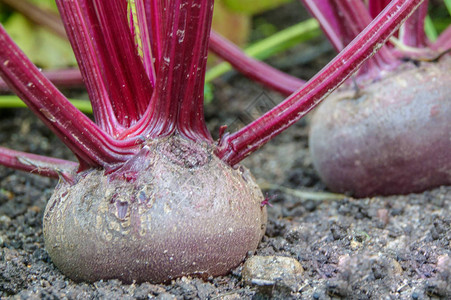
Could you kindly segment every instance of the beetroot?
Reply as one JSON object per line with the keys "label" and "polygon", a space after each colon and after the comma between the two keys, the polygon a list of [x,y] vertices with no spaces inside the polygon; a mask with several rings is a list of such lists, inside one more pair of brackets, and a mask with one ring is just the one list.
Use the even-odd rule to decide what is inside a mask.
{"label": "beetroot", "polygon": [[417,67],[411,64],[405,64],[376,82],[367,84],[360,90],[356,91],[352,85],[341,88],[327,99],[316,111],[312,120],[309,142],[313,163],[321,178],[333,191],[348,192],[358,197],[377,195],[402,194],[422,191],[437,186],[451,184],[451,59],[447,57],[436,63],[424,63]]}
{"label": "beetroot", "polygon": [[[386,46],[364,65],[351,84],[333,94],[320,107],[312,119],[309,145],[314,165],[321,178],[332,191],[347,192],[357,197],[380,195],[402,194],[419,192],[442,185],[451,184],[451,86],[451,59],[446,53],[450,45],[446,38],[450,33],[445,32],[435,44],[428,40],[424,32],[424,21],[429,7],[426,0],[407,21],[394,41],[397,46],[390,45]],[[345,24],[340,28],[329,31],[329,36],[341,36],[344,44],[371,20],[370,15],[376,15],[387,3],[375,5],[375,1],[370,1],[368,9],[359,1],[344,2],[332,0],[329,2],[339,10],[325,22]]]}
{"label": "beetroot", "polygon": [[[442,33],[436,41],[432,42],[425,35],[424,22],[428,9],[428,1],[424,1],[396,34],[389,45],[378,44],[380,51],[363,64],[357,74],[320,106],[312,120],[309,144],[314,166],[321,178],[332,191],[345,192],[357,197],[379,195],[402,194],[422,191],[442,185],[451,185],[451,126],[450,111],[451,101],[450,72],[451,26]],[[319,22],[324,32],[336,50],[340,51],[356,37],[391,1],[371,0],[366,2],[359,0],[301,0]],[[229,52],[216,46],[217,37],[213,37],[212,49],[244,74],[275,90],[287,94],[294,93],[302,81],[279,72],[264,64],[242,56],[232,57]],[[270,72],[272,81],[265,75]]]}
{"label": "beetroot", "polygon": [[56,266],[67,275],[75,280],[96,281],[101,279],[118,278],[125,282],[140,281],[160,282],[184,275],[195,275],[205,277],[225,274],[244,259],[248,251],[255,249],[265,231],[266,219],[266,207],[262,207],[263,195],[246,168],[232,169],[213,154],[212,150],[179,137],[170,137],[148,143],[136,156],[119,169],[106,175],[102,170],[91,170],[78,174],[75,185],[60,182],[48,204],[44,218],[44,232],[46,248]]}
{"label": "beetroot", "polygon": [[332,62],[303,88],[266,114],[240,130],[229,135],[222,126],[219,141],[214,141],[207,129],[203,115],[203,88],[213,4],[213,0],[148,0],[142,1],[56,0],[68,37],[74,49],[92,104],[95,122],[79,112],[23,54],[0,26],[0,74],[11,89],[15,91],[27,105],[76,155],[78,163],[0,148],[0,163],[6,166],[61,179],[44,213],[44,235],[46,248],[57,267],[72,279],[88,281],[116,278],[126,282],[141,281],[163,282],[185,275],[205,277],[224,274],[240,263],[249,251],[254,252],[265,230],[266,216],[265,202],[258,187],[247,170],[239,165],[240,161],[302,117],[356,70],[390,36],[421,2],[421,0],[396,0],[379,16]]}

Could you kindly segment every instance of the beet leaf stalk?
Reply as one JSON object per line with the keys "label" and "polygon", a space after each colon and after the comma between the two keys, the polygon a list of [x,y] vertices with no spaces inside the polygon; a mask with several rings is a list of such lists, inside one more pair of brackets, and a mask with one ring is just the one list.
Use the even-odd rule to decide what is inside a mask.
{"label": "beet leaf stalk", "polygon": [[10,167],[30,171],[38,169],[43,176],[62,177],[44,212],[44,229],[45,247],[56,266],[65,274],[75,280],[93,281],[117,278],[125,282],[142,281],[162,282],[186,275],[206,277],[224,274],[241,262],[249,251],[254,251],[265,231],[266,213],[261,192],[248,170],[237,165],[241,160],[308,112],[356,70],[362,63],[379,50],[389,37],[419,4],[421,0],[395,0],[334,60],[305,86],[272,111],[238,132],[225,136],[218,142],[213,141],[206,128],[203,112],[203,91],[213,0],[146,0],[142,1],[56,0],[70,42],[74,50],[93,107],[95,123],[78,111],[22,53],[0,27],[0,75],[37,116],[75,153],[79,161],[77,172],[73,163],[0,148],[0,163]]}
{"label": "beet leaf stalk", "polygon": [[[61,88],[84,87],[81,75],[79,70],[74,68],[68,68],[70,69],[46,70],[42,71],[43,75],[51,81],[52,83]],[[4,81],[0,79],[0,93],[7,92],[9,91],[9,87]]]}

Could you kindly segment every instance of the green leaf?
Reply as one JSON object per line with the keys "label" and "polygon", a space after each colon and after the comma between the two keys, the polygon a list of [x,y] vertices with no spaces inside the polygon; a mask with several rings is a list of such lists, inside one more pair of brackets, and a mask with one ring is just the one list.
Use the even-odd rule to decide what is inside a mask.
{"label": "green leaf", "polygon": [[57,6],[55,0],[27,0],[30,2],[42,8],[46,9],[46,8],[56,12],[58,11]]}
{"label": "green leaf", "polygon": [[428,14],[425,19],[424,27],[426,35],[431,41],[435,41],[437,39],[438,35],[436,28],[432,20]]}
{"label": "green leaf", "polygon": [[[18,97],[14,95],[2,95],[4,96],[0,96],[0,108],[16,108],[27,107],[23,101]],[[92,107],[89,101],[87,100],[70,99],[70,102],[77,108],[84,113],[88,114],[92,114]]]}
{"label": "green leaf", "polygon": [[290,2],[293,0],[223,0],[222,2],[231,10],[238,12],[252,15],[257,14],[276,7],[284,3]]}
{"label": "green leaf", "polygon": [[444,2],[449,14],[451,15],[451,0],[444,0]]}
{"label": "green leaf", "polygon": [[306,189],[293,189],[278,185],[265,182],[259,184],[260,188],[264,190],[269,190],[269,189],[282,191],[282,192],[299,198],[309,200],[325,201],[330,200],[338,200],[346,198],[346,195],[342,194],[333,193],[327,192],[323,192]]}

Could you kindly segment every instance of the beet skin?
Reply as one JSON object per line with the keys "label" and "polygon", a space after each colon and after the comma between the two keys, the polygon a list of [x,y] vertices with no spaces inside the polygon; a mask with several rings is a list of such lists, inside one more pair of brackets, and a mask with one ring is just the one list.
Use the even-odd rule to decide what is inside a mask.
{"label": "beet skin", "polygon": [[119,169],[106,175],[104,170],[92,170],[79,174],[76,184],[60,183],[47,206],[44,218],[45,246],[55,264],[64,274],[77,281],[95,281],[115,278],[127,282],[163,282],[186,275],[206,277],[226,274],[231,269],[243,261],[247,253],[255,250],[265,231],[266,219],[266,209],[261,204],[264,199],[259,188],[248,171],[241,167],[233,169],[217,158],[209,147],[175,136],[149,142],[136,156]]}
{"label": "beet skin", "polygon": [[338,192],[347,192],[357,197],[377,195],[403,194],[422,191],[438,186],[451,184],[451,59],[447,57],[436,63],[423,63],[418,67],[407,63],[395,72],[385,75],[381,80],[368,84],[357,92],[349,86],[334,93],[319,107],[312,120],[310,138],[309,142],[314,165],[321,178],[331,190]]}

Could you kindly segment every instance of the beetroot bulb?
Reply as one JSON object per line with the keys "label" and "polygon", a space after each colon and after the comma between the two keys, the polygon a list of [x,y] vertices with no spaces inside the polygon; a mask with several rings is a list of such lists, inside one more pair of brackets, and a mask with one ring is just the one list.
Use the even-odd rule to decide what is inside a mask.
{"label": "beetroot bulb", "polygon": [[0,163],[9,167],[60,179],[44,213],[44,232],[45,246],[53,262],[62,272],[73,280],[90,282],[115,278],[127,282],[164,282],[186,275],[205,277],[225,274],[242,262],[249,251],[255,251],[265,231],[266,211],[262,194],[249,171],[238,164],[247,156],[302,117],[349,76],[388,39],[419,5],[422,0],[396,0],[382,13],[323,70],[300,90],[294,93],[278,106],[250,124],[234,133],[221,132],[219,140],[214,141],[206,128],[203,113],[203,87],[213,4],[213,0],[136,1],[56,0],[69,40],[73,47],[92,104],[95,122],[79,112],[25,56],[0,25],[0,74],[8,85],[47,126],[54,132],[77,157],[78,163],[13,150],[0,147]]}
{"label": "beetroot bulb", "polygon": [[[395,37],[374,56],[365,63],[356,74],[323,102],[315,112],[310,124],[309,145],[314,167],[322,180],[332,191],[351,194],[356,197],[413,193],[451,183],[451,58],[447,51],[451,48],[451,27],[443,32],[436,42],[430,42],[424,34],[424,21],[429,3],[425,1],[406,22]],[[326,35],[337,51],[341,51],[390,1],[374,1],[348,0],[302,0],[304,4],[318,21]],[[269,83],[244,67],[243,59],[232,59],[218,49],[218,53],[247,75],[280,92],[288,94],[296,90],[291,83],[297,79],[285,75]]]}
{"label": "beetroot bulb", "polygon": [[[424,2],[411,18],[404,24],[398,37],[399,47],[387,46],[368,62],[354,78],[354,83],[349,81],[327,99],[318,109],[313,116],[309,138],[309,145],[314,166],[321,178],[331,190],[339,192],[347,192],[357,197],[380,195],[405,194],[422,191],[451,183],[451,56],[442,54],[451,47],[451,42],[439,40],[435,45],[428,41],[424,33],[424,19],[426,15],[428,2]],[[351,30],[349,24],[357,25],[359,20],[362,28],[370,19],[370,13],[377,14],[376,7],[370,6],[367,11],[363,5],[349,5],[343,1],[337,1],[338,10],[348,12],[334,15],[343,25],[344,39],[358,33]],[[403,46],[408,50],[402,52]]]}
{"label": "beetroot bulb", "polygon": [[309,140],[310,149],[314,165],[323,180],[331,190],[342,192],[348,192],[357,197],[381,195],[403,194],[422,191],[438,186],[451,184],[451,84],[451,59],[447,57],[436,63],[422,63],[419,67],[407,65],[401,66],[373,82],[362,83],[361,90],[357,91],[351,86],[344,87],[329,97],[313,116]]}

